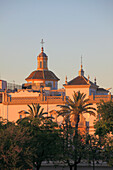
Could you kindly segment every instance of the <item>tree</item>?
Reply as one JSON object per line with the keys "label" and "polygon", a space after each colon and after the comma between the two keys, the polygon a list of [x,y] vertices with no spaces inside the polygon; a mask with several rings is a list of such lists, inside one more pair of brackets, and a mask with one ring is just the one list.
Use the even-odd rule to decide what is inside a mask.
{"label": "tree", "polygon": [[113,102],[111,101],[106,102],[102,101],[98,104],[97,110],[98,114],[97,121],[95,122],[95,126],[94,126],[96,130],[96,134],[102,137],[104,137],[106,135],[111,133],[112,135],[113,133]]}
{"label": "tree", "polygon": [[[46,117],[42,116],[45,114],[41,111],[43,110],[42,108],[40,113],[39,111],[40,110],[36,108],[37,106],[38,105],[33,105],[32,104],[33,108],[30,106],[31,111],[33,116],[29,116],[25,118],[17,120],[17,124],[24,129],[26,126],[26,128],[30,134],[31,138],[30,143],[30,147],[31,159],[34,167],[38,169],[36,170],[39,170],[43,161],[58,160],[59,156],[59,155],[61,152],[61,141],[60,132],[58,128],[58,124],[57,123],[52,121],[52,117]],[[39,105],[38,106],[40,109]]]}
{"label": "tree", "polygon": [[39,170],[40,169],[42,161],[54,161],[59,159],[59,155],[61,152],[61,139],[59,130],[55,128],[58,128],[58,125],[54,122],[52,120],[46,119],[43,125],[39,127],[41,128],[40,129],[37,133],[37,129],[34,127],[33,133],[34,133],[32,142],[33,154],[34,152],[33,158],[33,162],[35,168],[36,166],[37,170]]}
{"label": "tree", "polygon": [[104,154],[104,149],[103,149],[105,144],[105,140],[101,141],[100,138],[96,137],[98,136],[92,135],[87,134],[86,137],[86,143],[85,152],[86,156],[85,154],[85,159],[86,159],[88,163],[93,165],[93,170],[95,170],[95,163],[102,163],[104,161],[104,157],[105,153]]}
{"label": "tree", "polygon": [[71,170],[72,170],[74,166],[74,169],[77,169],[77,164],[80,163],[81,159],[84,157],[84,153],[85,149],[84,151],[85,145],[84,140],[84,136],[79,134],[78,132],[78,137],[73,136],[74,130],[74,129],[71,125],[71,124],[70,120],[66,117],[65,122],[64,120],[62,125],[63,131],[63,148],[62,159],[64,163],[67,163],[70,169]]}
{"label": "tree", "polygon": [[[41,106],[39,104],[32,104],[31,106],[30,105],[28,105],[29,109],[27,113],[29,114],[30,117],[32,118],[40,118],[40,119],[43,119],[45,114],[47,115],[48,113],[47,112],[43,112],[44,108],[41,109]],[[41,109],[41,110],[40,109]]]}
{"label": "tree", "polygon": [[80,93],[80,91],[76,92],[76,94],[74,90],[73,99],[72,101],[69,97],[67,100],[65,105],[57,105],[60,106],[62,108],[59,112],[59,115],[63,115],[64,117],[66,116],[70,116],[70,120],[74,120],[75,126],[75,136],[77,133],[78,129],[78,125],[80,118],[80,114],[89,113],[91,115],[95,116],[95,112],[93,111],[97,110],[93,107],[91,107],[92,105],[92,103],[89,103],[89,99],[86,99],[86,94],[82,93]]}
{"label": "tree", "polygon": [[103,159],[109,164],[107,165],[113,166],[113,138],[113,102],[111,101],[106,102],[102,101],[98,104],[97,110],[98,114],[97,119],[94,126],[95,128],[95,134],[99,136],[99,138],[103,144],[104,141],[103,150],[105,157]]}
{"label": "tree", "polygon": [[113,136],[111,137],[107,138],[109,137],[106,138],[106,142],[103,149],[104,149],[104,161],[106,161],[109,166],[113,167]]}
{"label": "tree", "polygon": [[[78,125],[80,118],[80,114],[89,113],[90,115],[94,115],[95,117],[95,113],[94,112],[96,109],[92,107],[92,103],[89,103],[89,99],[86,99],[86,94],[82,93],[81,94],[79,90],[78,92],[74,92],[73,96],[73,100],[72,101],[69,97],[67,100],[65,105],[57,105],[61,107],[61,110],[57,112],[59,112],[59,116],[63,116],[63,117],[65,120],[67,116],[70,120],[70,121],[74,120],[75,125],[74,128],[75,126],[75,131],[73,139],[73,142],[77,144],[75,145],[77,146],[79,145],[78,140],[79,139],[78,132]],[[79,160],[78,157],[79,151],[75,149],[77,148],[75,147],[73,149],[76,154],[75,155],[73,160],[74,162],[74,170],[78,169],[77,168],[77,164],[80,163],[81,158],[79,156]]]}
{"label": "tree", "polygon": [[0,165],[1,169],[14,169],[16,168],[21,169],[32,168],[32,163],[30,159],[29,158],[30,153],[29,150],[29,141],[31,137],[30,136],[26,130],[27,129],[22,130],[21,127],[16,126],[14,123],[10,122],[8,122],[8,123],[4,125],[3,129],[0,130]]}

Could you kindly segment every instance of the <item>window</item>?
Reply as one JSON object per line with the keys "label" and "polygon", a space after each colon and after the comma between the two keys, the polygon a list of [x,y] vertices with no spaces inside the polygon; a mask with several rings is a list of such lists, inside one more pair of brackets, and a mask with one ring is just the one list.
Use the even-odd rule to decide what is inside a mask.
{"label": "window", "polygon": [[44,68],[46,68],[46,61],[44,61]]}
{"label": "window", "polygon": [[22,117],[22,115],[20,115],[20,120]]}
{"label": "window", "polygon": [[42,61],[40,61],[40,68],[42,68]]}
{"label": "window", "polygon": [[47,87],[52,87],[52,83],[50,81],[47,85]]}

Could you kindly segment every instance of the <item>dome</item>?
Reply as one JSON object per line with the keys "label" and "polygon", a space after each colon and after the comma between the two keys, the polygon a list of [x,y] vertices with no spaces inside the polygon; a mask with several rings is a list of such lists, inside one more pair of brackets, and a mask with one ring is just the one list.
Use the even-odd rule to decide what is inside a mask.
{"label": "dome", "polygon": [[35,79],[36,80],[42,79],[43,80],[54,80],[59,81],[59,79],[52,71],[48,70],[36,70],[32,72],[25,80],[27,81]]}
{"label": "dome", "polygon": [[37,56],[40,57],[49,57],[43,52],[44,50],[42,46],[41,51],[41,53]]}

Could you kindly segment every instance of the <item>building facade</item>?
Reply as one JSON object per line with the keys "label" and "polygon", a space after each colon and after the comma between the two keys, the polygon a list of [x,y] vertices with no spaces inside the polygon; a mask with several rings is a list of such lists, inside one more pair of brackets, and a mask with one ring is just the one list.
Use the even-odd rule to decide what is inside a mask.
{"label": "building facade", "polygon": [[[107,90],[98,86],[96,82],[96,77],[93,83],[88,76],[88,78],[85,77],[83,68],[82,64],[77,77],[68,82],[66,77],[66,79],[65,84],[64,84],[62,89],[58,89],[58,83],[59,79],[53,72],[48,69],[48,56],[44,53],[44,49],[42,46],[41,51],[41,52],[37,57],[37,69],[31,73],[30,74],[25,80],[27,81],[26,83],[22,85],[22,89],[20,89],[13,91],[3,90],[0,94],[0,117],[2,117],[5,119],[16,122],[19,118],[22,118],[26,116],[25,111],[28,111],[28,104],[37,103],[39,103],[44,110],[48,112],[49,116],[55,116],[55,121],[56,119],[59,124],[63,121],[61,117],[57,118],[56,114],[58,109],[61,109],[56,105],[61,105],[65,104],[67,96],[68,97],[72,98],[72,97],[74,90],[75,92],[79,91],[86,94],[87,98],[89,98],[95,108],[97,108],[96,104],[102,100],[107,101],[112,100],[113,102],[113,95]],[[94,133],[94,127],[93,123],[96,118],[97,117],[91,116],[88,114],[84,114],[84,115],[80,117],[79,128],[84,130],[88,127],[90,135]]]}

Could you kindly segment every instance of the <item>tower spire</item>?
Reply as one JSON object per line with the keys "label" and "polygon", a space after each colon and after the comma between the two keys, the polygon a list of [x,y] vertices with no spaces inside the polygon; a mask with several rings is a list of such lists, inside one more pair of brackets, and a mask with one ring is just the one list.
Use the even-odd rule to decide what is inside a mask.
{"label": "tower spire", "polygon": [[42,44],[41,50],[42,54],[44,50],[43,48],[43,44],[45,43],[43,40],[43,38],[40,43]]}
{"label": "tower spire", "polygon": [[82,61],[82,54],[81,57],[81,70],[83,68]]}
{"label": "tower spire", "polygon": [[82,54],[81,56],[81,69],[79,71],[79,76],[84,76],[84,72],[82,62]]}

